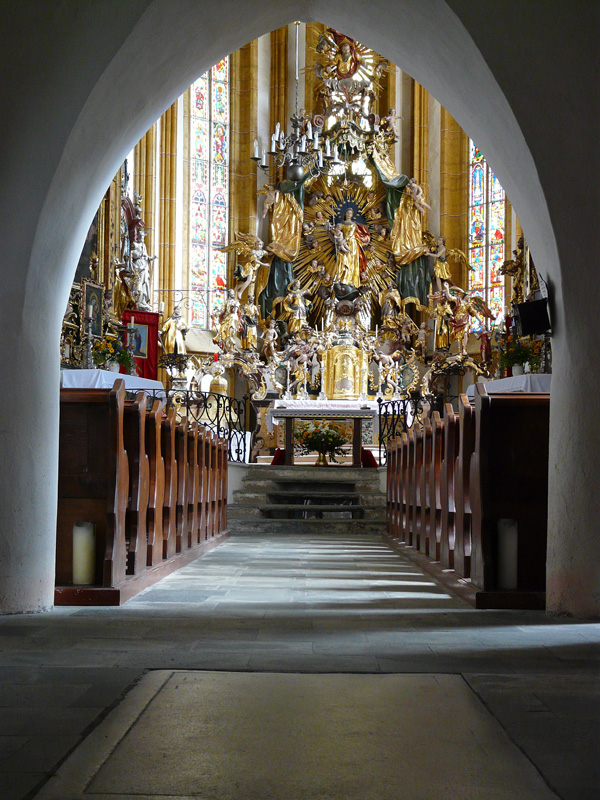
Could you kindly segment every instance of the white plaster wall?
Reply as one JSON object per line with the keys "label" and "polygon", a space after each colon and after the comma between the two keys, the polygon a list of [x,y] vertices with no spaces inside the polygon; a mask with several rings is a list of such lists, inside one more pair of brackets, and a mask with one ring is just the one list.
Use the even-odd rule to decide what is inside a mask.
{"label": "white plaster wall", "polygon": [[198,75],[224,55],[269,30],[297,19],[322,21],[364,41],[413,76],[441,102],[482,149],[514,205],[540,269],[549,276],[554,299],[554,380],[551,415],[548,588],[550,608],[580,614],[600,614],[599,455],[600,422],[590,411],[597,387],[598,354],[593,335],[597,318],[597,278],[588,243],[597,229],[600,159],[596,145],[600,112],[588,93],[598,82],[597,36],[600,6],[586,2],[575,15],[571,4],[546,0],[541,16],[539,4],[510,0],[494,5],[471,0],[374,0],[368,4],[342,4],[335,0],[265,0],[260,4],[229,0],[212,5],[191,0],[106,0],[98,4],[67,0],[55,5],[22,0],[5,5],[0,40],[0,74],[5,76],[0,108],[4,125],[0,134],[0,269],[2,296],[0,371],[5,389],[0,400],[0,496],[3,525],[0,531],[0,610],[37,610],[51,604],[56,500],[58,399],[58,347],[60,324],[77,258],[96,207],[122,159],[151,124]]}

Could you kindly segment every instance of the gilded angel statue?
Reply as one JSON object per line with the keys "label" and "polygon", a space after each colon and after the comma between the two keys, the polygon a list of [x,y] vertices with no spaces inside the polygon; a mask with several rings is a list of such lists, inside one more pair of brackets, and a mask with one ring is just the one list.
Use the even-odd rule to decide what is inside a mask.
{"label": "gilded angel statue", "polygon": [[269,269],[269,262],[262,259],[268,255],[264,247],[263,241],[254,235],[237,232],[235,240],[227,246],[220,248],[222,252],[234,252],[237,256],[237,263],[234,272],[234,276],[239,282],[236,288],[236,294],[239,299],[247,288],[257,297],[265,286],[268,279]]}
{"label": "gilded angel statue", "polygon": [[[452,276],[451,267],[455,267],[456,270],[473,270],[473,268],[469,263],[463,251],[458,248],[446,248],[446,238],[443,236],[439,236],[436,243],[429,246],[437,248],[426,255],[434,260],[434,274],[436,281],[438,292],[443,292],[443,282],[446,281],[452,283]],[[432,236],[429,240],[433,240]]]}
{"label": "gilded angel statue", "polygon": [[482,322],[484,318],[495,320],[495,316],[480,296],[465,291],[455,286],[451,288],[448,282],[444,282],[444,293],[452,310],[452,315],[450,319],[451,333],[451,338],[459,343],[459,355],[468,357],[467,348],[470,327],[470,318],[475,317]]}
{"label": "gilded angel statue", "polygon": [[275,186],[270,184],[264,184],[264,187],[262,189],[258,190],[257,195],[264,196],[264,200],[263,213],[262,218],[264,219],[269,211],[273,206],[275,202],[277,194],[277,190]]}

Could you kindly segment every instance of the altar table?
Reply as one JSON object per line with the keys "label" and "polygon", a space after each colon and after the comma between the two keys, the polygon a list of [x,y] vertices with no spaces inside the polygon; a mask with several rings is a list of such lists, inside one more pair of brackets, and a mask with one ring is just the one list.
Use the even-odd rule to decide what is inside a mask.
{"label": "altar table", "polygon": [[165,397],[165,391],[162,382],[145,378],[99,369],[82,369],[78,370],[61,370],[61,387],[65,389],[113,389],[115,380],[122,379],[125,384],[125,391],[146,391],[154,394],[158,397]]}
{"label": "altar table", "polygon": [[[528,393],[550,393],[551,382],[552,374],[535,374],[529,373],[523,375],[500,379],[492,381],[484,382],[484,386],[488,394],[521,392]],[[474,384],[467,388],[467,395],[470,401],[474,399]]]}
{"label": "altar table", "polygon": [[276,400],[273,408],[268,411],[266,417],[267,425],[272,432],[273,419],[283,419],[285,423],[285,465],[293,465],[293,437],[294,423],[296,419],[322,419],[353,420],[352,466],[361,467],[362,427],[362,419],[370,419],[376,423],[378,418],[378,403],[371,401],[360,402],[334,401]]}

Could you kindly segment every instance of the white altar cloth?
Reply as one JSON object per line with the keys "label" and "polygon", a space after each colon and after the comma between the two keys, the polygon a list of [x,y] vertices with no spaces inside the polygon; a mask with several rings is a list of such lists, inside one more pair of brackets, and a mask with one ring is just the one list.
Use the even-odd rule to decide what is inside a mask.
{"label": "white altar cloth", "polygon": [[164,387],[162,382],[100,369],[82,369],[78,370],[61,370],[61,387],[65,389],[112,389],[116,380],[120,379],[124,380],[126,391],[142,391],[155,392],[159,397],[164,396]]}
{"label": "white altar cloth", "polygon": [[378,419],[379,405],[376,401],[326,400],[279,399],[274,401],[273,407],[268,410],[265,417],[269,433],[273,433],[273,419],[282,419],[288,416],[295,416],[299,418],[319,418],[324,416],[329,419],[335,418],[344,419],[358,416],[373,420],[376,433],[378,426]]}
{"label": "white altar cloth", "polygon": [[[525,374],[520,376],[515,376],[486,382],[483,384],[488,394],[521,392],[532,393],[550,393],[551,381],[552,375],[548,374]],[[475,390],[475,386],[472,385],[467,388],[467,395],[470,400],[474,399]]]}

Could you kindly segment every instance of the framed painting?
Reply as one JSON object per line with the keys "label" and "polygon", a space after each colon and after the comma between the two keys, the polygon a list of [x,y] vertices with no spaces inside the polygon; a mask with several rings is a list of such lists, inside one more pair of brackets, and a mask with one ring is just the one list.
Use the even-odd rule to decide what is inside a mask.
{"label": "framed painting", "polygon": [[102,285],[93,282],[82,278],[81,285],[80,316],[81,324],[81,336],[83,341],[86,334],[86,316],[91,316],[91,330],[93,338],[101,338],[103,333],[104,288]]}
{"label": "framed painting", "polygon": [[132,345],[138,376],[155,380],[157,379],[158,344],[158,336],[159,314],[155,312],[148,312],[137,310],[125,310],[122,316],[122,323],[128,327],[134,317],[134,324],[132,330],[125,333],[127,343]]}

